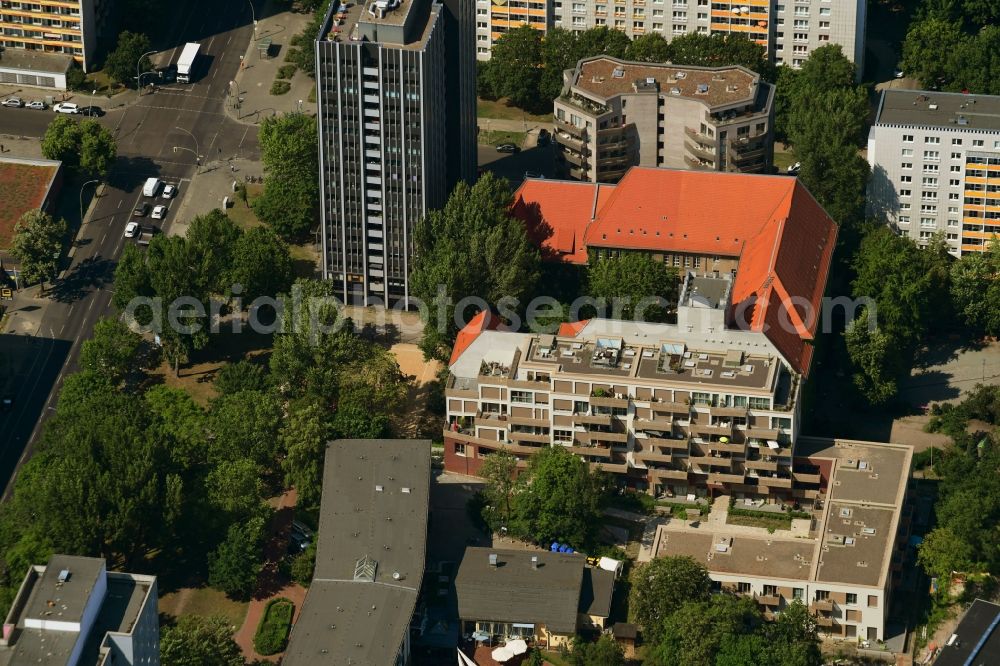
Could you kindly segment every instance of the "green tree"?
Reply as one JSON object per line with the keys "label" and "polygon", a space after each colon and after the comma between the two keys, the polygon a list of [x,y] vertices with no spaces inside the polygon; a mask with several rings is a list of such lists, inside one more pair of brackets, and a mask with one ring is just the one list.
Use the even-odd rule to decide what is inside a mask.
{"label": "green tree", "polygon": [[706,569],[692,558],[668,556],[654,559],[633,569],[630,579],[629,613],[630,619],[642,627],[648,639],[660,635],[665,621],[679,608],[686,603],[708,600],[712,584]]}
{"label": "green tree", "polygon": [[661,322],[666,320],[668,310],[678,302],[678,271],[661,261],[654,260],[648,253],[634,252],[611,258],[599,259],[591,262],[588,271],[588,283],[590,296],[606,299],[610,304],[621,303],[621,318],[628,319],[639,318],[643,321]]}
{"label": "green tree", "polygon": [[261,547],[264,535],[265,519],[261,516],[257,516],[243,523],[235,523],[228,528],[226,539],[209,555],[208,566],[208,583],[213,587],[236,599],[247,599],[255,589],[262,566]]}
{"label": "green tree", "polygon": [[319,205],[317,130],[315,117],[300,113],[292,113],[264,119],[259,129],[259,141],[266,174],[264,191],[253,203],[254,210],[258,217],[285,239],[299,239],[315,226],[316,213]]}
{"label": "green tree", "polygon": [[974,570],[977,559],[972,546],[957,535],[948,527],[937,527],[927,534],[925,540],[918,546],[917,553],[918,562],[930,574],[946,580],[950,578],[952,572],[970,572]]}
{"label": "green tree", "polygon": [[339,438],[375,439],[390,437],[392,433],[392,427],[388,416],[380,413],[373,413],[362,403],[355,400],[339,403],[331,425],[332,432]]}
{"label": "green tree", "polygon": [[603,26],[598,26],[585,30],[577,34],[577,54],[579,58],[591,57],[600,55],[604,55],[617,58],[624,58],[631,41],[622,31]]}
{"label": "green tree", "polygon": [[542,32],[528,25],[524,25],[508,31],[494,42],[491,52],[490,66],[484,72],[489,78],[489,86],[498,97],[506,97],[513,104],[523,109],[540,110],[542,104],[551,104],[551,100],[542,100],[539,93],[542,74]]}
{"label": "green tree", "polygon": [[253,460],[246,458],[238,458],[231,460],[223,460],[208,473],[205,482],[208,499],[212,506],[232,516],[234,520],[240,521],[252,515],[255,510],[259,508],[264,497],[264,484],[262,478],[262,471]]}
{"label": "green tree", "polygon": [[244,666],[245,662],[240,648],[232,637],[235,629],[224,616],[181,615],[176,623],[162,627],[160,645],[160,659],[163,666]]}
{"label": "green tree", "polygon": [[[151,297],[153,292],[146,263],[146,256],[142,249],[135,245],[126,244],[115,268],[114,283],[114,292],[112,298],[112,303],[119,312],[124,312],[136,297]],[[139,318],[142,313],[136,312],[141,323],[148,323],[148,318]],[[147,308],[145,314],[149,314]]]}
{"label": "green tree", "polygon": [[67,87],[71,90],[81,90],[85,89],[86,79],[86,75],[78,63],[74,62],[66,73],[66,77]]}
{"label": "green tree", "polygon": [[218,208],[192,219],[185,237],[191,255],[192,269],[201,279],[205,291],[218,294],[228,293],[231,284],[228,280],[227,272],[232,264],[236,248],[243,235],[241,229],[224,213]]}
{"label": "green tree", "polygon": [[281,404],[272,393],[257,391],[242,391],[237,393],[219,396],[212,402],[208,425],[211,435],[210,459],[218,461],[248,459],[263,468],[270,468],[277,459],[280,451],[277,435],[282,418]]}
{"label": "green tree", "polygon": [[951,271],[951,296],[955,309],[968,326],[992,336],[1000,334],[1000,241],[993,240],[985,253],[965,253],[961,259],[953,264]]}
{"label": "green tree", "polygon": [[765,79],[772,80],[773,74],[767,60],[765,47],[750,40],[747,36],[737,33],[705,35],[698,33],[688,33],[675,37],[670,43],[673,63],[679,65],[705,66],[714,67],[730,65],[741,65],[762,75]]}
{"label": "green tree", "polygon": [[794,105],[800,70],[792,68],[786,65],[780,65],[777,69],[774,101],[773,105],[774,111],[774,124],[775,140],[784,142],[788,141],[790,120]]}
{"label": "green tree", "polygon": [[532,456],[529,462],[524,489],[516,495],[515,514],[511,532],[544,543],[558,541],[580,549],[593,545],[600,516],[599,500],[603,492],[602,480],[598,473],[592,472],[587,463],[562,447],[544,448]]}
{"label": "green tree", "polygon": [[79,165],[79,157],[81,137],[81,124],[67,115],[56,114],[47,127],[41,143],[42,155],[48,159],[61,161],[65,167],[72,169]]}
{"label": "green tree", "polygon": [[573,647],[570,657],[570,663],[574,666],[625,666],[626,662],[623,649],[610,635],[604,634],[595,642],[586,641],[577,636],[573,643]]}
{"label": "green tree", "polygon": [[406,396],[407,385],[394,355],[386,349],[371,345],[364,359],[350,364],[341,374],[339,394],[342,402],[353,402],[366,405],[370,413],[388,414],[396,412],[401,406]]}
{"label": "green tree", "polygon": [[[206,322],[202,320],[208,299],[210,277],[197,270],[198,255],[183,237],[158,235],[150,243],[146,252],[149,282],[152,291],[162,301],[159,311],[160,323],[158,332],[165,356],[174,364],[174,372],[178,375],[180,363],[186,363],[191,353],[206,346],[209,338]],[[184,305],[179,299],[194,299],[204,307],[201,318],[193,306]],[[175,315],[171,321],[171,309]]]}
{"label": "green tree", "polygon": [[580,56],[578,45],[578,33],[559,27],[553,27],[546,32],[542,40],[541,49],[541,59],[542,71],[540,76],[539,89],[538,93],[540,100],[533,103],[541,104],[541,100],[546,100],[550,102],[560,96],[563,86],[563,74],[565,70],[575,68]]}
{"label": "green tree", "polygon": [[194,401],[189,393],[183,390],[160,385],[150,388],[143,396],[144,408],[150,419],[150,424],[148,432],[153,439],[163,444],[173,467],[185,471],[205,463],[207,459],[207,438],[208,428],[206,411]]}
{"label": "green tree", "polygon": [[862,316],[848,324],[845,335],[848,354],[856,371],[852,377],[856,387],[871,405],[884,405],[897,395],[897,380],[903,371],[903,363],[898,349],[888,335],[878,328],[870,328],[867,310]]}
{"label": "green tree", "polygon": [[152,64],[148,57],[143,55],[151,50],[151,44],[149,38],[144,34],[125,31],[119,33],[116,48],[107,56],[104,66],[104,71],[113,82],[125,85],[134,82],[137,73],[148,71],[152,69]]}
{"label": "green tree", "polygon": [[911,23],[903,44],[902,66],[909,76],[916,77],[925,88],[935,87],[951,78],[954,66],[951,61],[959,54],[966,39],[957,23],[939,18],[929,18]]}
{"label": "green tree", "polygon": [[326,415],[320,405],[311,401],[299,401],[292,404],[279,434],[282,449],[287,453],[280,466],[285,474],[285,484],[296,489],[299,506],[309,508],[319,506],[322,494],[323,463],[329,431],[326,421]]}
{"label": "green tree", "polygon": [[658,666],[714,666],[719,652],[727,642],[746,640],[740,638],[753,633],[763,620],[756,603],[752,598],[725,594],[712,595],[707,601],[685,603],[665,619],[661,636],[654,636],[654,645],[651,651],[652,663]]}
{"label": "green tree", "polygon": [[308,588],[312,580],[314,574],[317,543],[314,541],[303,551],[292,560],[291,569],[291,575],[293,580],[304,587]]}
{"label": "green tree", "polygon": [[141,338],[130,330],[127,325],[117,318],[103,317],[96,322],[92,338],[83,342],[80,349],[79,364],[81,368],[103,375],[114,385],[119,385],[133,366],[133,360],[141,342]]}
{"label": "green tree", "polygon": [[486,173],[473,187],[461,182],[455,189],[443,209],[430,211],[417,225],[414,233],[415,257],[411,277],[414,294],[428,304],[429,320],[424,327],[428,348],[440,348],[452,341],[457,331],[451,306],[437,300],[439,287],[454,303],[466,297],[478,297],[490,304],[497,304],[503,297],[521,302],[535,292],[539,274],[540,257],[537,249],[527,237],[523,224],[508,213],[510,193],[507,183]]}
{"label": "green tree", "polygon": [[669,42],[658,32],[650,32],[635,38],[627,47],[625,53],[625,59],[631,61],[658,63],[666,63],[671,60],[672,52]]}
{"label": "green tree", "polygon": [[843,53],[841,45],[837,44],[828,44],[812,51],[801,67],[797,83],[802,94],[813,94],[855,87],[856,67]]}
{"label": "green tree", "polygon": [[484,461],[479,474],[485,481],[484,497],[486,501],[483,512],[483,518],[487,525],[494,531],[511,525],[518,492],[523,489],[523,483],[518,481],[517,470],[517,458],[508,452],[502,450],[488,456]]}
{"label": "green tree", "polygon": [[246,232],[237,240],[233,249],[228,278],[232,285],[241,284],[243,303],[249,303],[259,297],[265,296],[274,298],[288,290],[293,280],[293,269],[288,247],[275,232],[266,227],[254,227]]}
{"label": "green tree", "polygon": [[117,157],[117,144],[110,130],[99,124],[96,120],[89,119],[80,122],[79,149],[79,165],[82,171],[90,175],[105,177]]}
{"label": "green tree", "polygon": [[53,279],[57,273],[67,227],[65,220],[61,219],[57,220],[50,215],[39,210],[29,210],[24,213],[14,227],[14,234],[9,253],[19,264],[21,279],[29,284],[40,283],[43,289],[45,281]]}
{"label": "green tree", "polygon": [[242,360],[235,363],[229,364],[220,369],[216,376],[214,384],[217,392],[224,395],[236,393],[246,390],[255,391],[266,391],[269,386],[269,378],[266,371],[266,367],[249,360]]}

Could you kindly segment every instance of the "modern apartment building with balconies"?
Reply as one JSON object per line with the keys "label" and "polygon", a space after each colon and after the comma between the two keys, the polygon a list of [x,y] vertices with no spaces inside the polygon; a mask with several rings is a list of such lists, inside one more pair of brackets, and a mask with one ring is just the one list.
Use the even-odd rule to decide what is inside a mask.
{"label": "modern apartment building with balconies", "polygon": [[473,52],[472,3],[455,0],[441,4],[427,0],[370,0],[353,5],[333,3],[316,43],[323,275],[340,286],[345,300],[367,305],[408,300],[413,227],[429,210],[443,205],[452,186],[460,179],[471,180],[475,173],[475,62]]}
{"label": "modern apartment building with balconies", "polygon": [[957,256],[970,252],[983,252],[1000,233],[1000,96],[971,95],[930,91],[884,90],[882,94],[875,121],[869,132],[867,153],[872,172],[868,187],[868,211],[884,221],[900,233],[925,246],[937,233],[944,235],[951,253]]}
{"label": "modern apartment building with balconies", "polygon": [[71,61],[77,61],[87,72],[92,65],[98,48],[99,29],[106,20],[110,4],[107,0],[34,0],[30,1],[0,0],[0,83],[66,89],[65,72]]}
{"label": "modern apartment building with balconies", "polygon": [[770,171],[773,155],[773,85],[761,80],[758,74],[739,66],[714,68],[686,67],[624,61],[604,56],[580,60],[574,70],[566,70],[563,93],[554,101],[555,129],[553,136],[558,152],[557,162],[568,177],[595,182],[616,182],[632,166],[653,166],[751,173]]}
{"label": "modern apartment building with balconies", "polygon": [[828,638],[856,640],[860,645],[888,640],[887,623],[893,588],[907,563],[911,564],[912,551],[907,550],[912,504],[906,500],[912,447],[906,445],[801,437],[797,443],[795,466],[810,473],[792,475],[809,479],[809,486],[818,489],[815,501],[798,503],[798,510],[787,520],[770,520],[771,528],[748,525],[733,514],[754,512],[761,517],[783,517],[781,508],[739,493],[715,501],[708,520],[690,521],[669,517],[657,529],[650,552],[651,556],[689,556],[705,566],[719,590],[754,597],[769,620],[793,603],[802,602],[815,616],[820,633]]}

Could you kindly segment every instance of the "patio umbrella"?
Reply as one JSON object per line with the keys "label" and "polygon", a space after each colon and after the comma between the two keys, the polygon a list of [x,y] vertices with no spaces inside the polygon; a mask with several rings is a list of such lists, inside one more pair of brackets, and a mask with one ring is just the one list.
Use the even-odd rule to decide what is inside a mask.
{"label": "patio umbrella", "polygon": [[505,647],[499,647],[493,650],[491,654],[492,659],[498,662],[503,662],[508,660],[514,656],[514,655],[508,647],[504,646]]}
{"label": "patio umbrella", "polygon": [[516,639],[507,642],[505,647],[514,655],[518,655],[526,653],[528,648],[526,642],[522,639]]}

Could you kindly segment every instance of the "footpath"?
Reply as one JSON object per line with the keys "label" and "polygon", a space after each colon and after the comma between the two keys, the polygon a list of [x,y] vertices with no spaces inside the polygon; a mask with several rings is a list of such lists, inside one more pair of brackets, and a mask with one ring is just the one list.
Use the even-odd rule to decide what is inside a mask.
{"label": "footpath", "polygon": [[[317,103],[308,101],[315,88],[315,80],[298,69],[289,81],[291,90],[281,95],[271,95],[270,91],[281,67],[287,65],[285,57],[290,46],[292,38],[303,31],[313,18],[313,14],[285,11],[272,14],[273,2],[269,1],[257,22],[256,39],[249,44],[243,58],[243,65],[234,80],[236,88],[227,100],[226,113],[232,118],[245,124],[257,124],[265,117],[299,111],[315,115]],[[258,44],[269,38],[272,42],[267,56],[258,51]]]}

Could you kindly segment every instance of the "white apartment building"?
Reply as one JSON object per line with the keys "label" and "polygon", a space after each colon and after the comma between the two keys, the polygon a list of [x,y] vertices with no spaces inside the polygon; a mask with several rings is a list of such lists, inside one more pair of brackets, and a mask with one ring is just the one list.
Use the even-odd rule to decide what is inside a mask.
{"label": "white apartment building", "polygon": [[784,529],[741,525],[736,510],[758,511],[769,508],[751,499],[738,497],[730,508],[724,500],[714,502],[709,519],[693,522],[672,518],[657,528],[651,551],[652,557],[689,556],[705,566],[718,589],[754,597],[769,620],[796,601],[803,603],[816,617],[819,631],[827,638],[876,642],[888,639],[886,624],[894,585],[911,553],[906,550],[912,506],[906,501],[912,446],[906,445],[800,437],[795,455],[815,467],[820,478],[820,500],[809,510],[796,513]]}
{"label": "white apartment building", "polygon": [[888,90],[883,92],[874,123],[869,132],[867,153],[872,172],[868,188],[868,212],[882,219],[900,233],[924,245],[938,233],[944,234],[951,253],[958,256],[968,252],[982,252],[1000,231],[1000,97],[910,90]]}
{"label": "white apartment building", "polygon": [[867,14],[865,0],[547,0],[477,0],[477,58],[488,60],[492,43],[508,30],[527,23],[543,31],[550,26],[579,31],[603,25],[622,31],[632,39],[654,31],[668,39],[689,33],[714,34],[739,33],[766,47],[775,63],[799,67],[812,50],[828,44],[840,44],[846,56],[857,64],[859,78],[863,69],[864,47]]}

